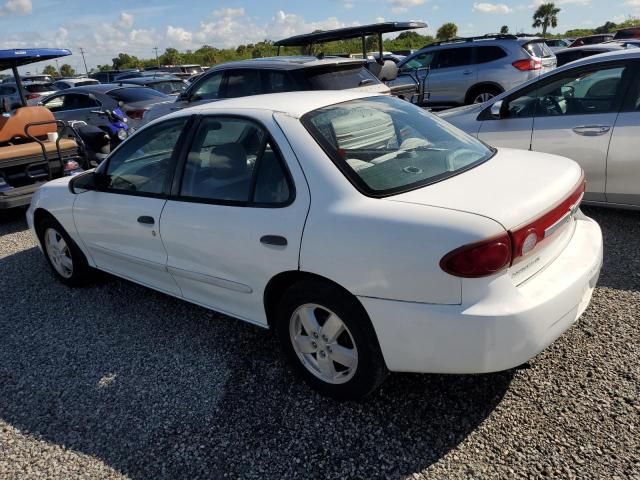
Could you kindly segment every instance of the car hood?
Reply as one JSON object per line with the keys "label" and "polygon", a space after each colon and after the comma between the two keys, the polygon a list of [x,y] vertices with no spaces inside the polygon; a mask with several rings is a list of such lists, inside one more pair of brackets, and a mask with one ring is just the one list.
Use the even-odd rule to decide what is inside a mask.
{"label": "car hood", "polygon": [[435,184],[387,198],[392,201],[426,205],[462,211],[488,217],[498,222],[507,230],[517,227],[539,216],[564,200],[574,191],[579,183],[582,173],[581,167],[573,161],[566,158],[553,155],[505,148],[499,149],[491,159],[469,170]]}

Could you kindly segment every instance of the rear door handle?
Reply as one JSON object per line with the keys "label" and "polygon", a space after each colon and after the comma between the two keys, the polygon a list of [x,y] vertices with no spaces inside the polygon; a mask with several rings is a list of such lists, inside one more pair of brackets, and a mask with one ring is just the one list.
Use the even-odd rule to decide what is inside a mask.
{"label": "rear door handle", "polygon": [[260,241],[262,244],[276,246],[287,246],[288,243],[286,238],[281,236],[275,235],[266,235],[262,237],[261,237]]}
{"label": "rear door handle", "polygon": [[611,127],[602,125],[588,125],[584,126],[578,126],[573,128],[574,133],[584,136],[597,136],[605,134],[610,131]]}
{"label": "rear door handle", "polygon": [[153,217],[149,216],[139,216],[137,220],[139,223],[147,225],[154,225],[155,222]]}
{"label": "rear door handle", "polygon": [[472,71],[466,70],[468,71],[465,71],[461,72],[465,75],[470,75],[474,72]]}

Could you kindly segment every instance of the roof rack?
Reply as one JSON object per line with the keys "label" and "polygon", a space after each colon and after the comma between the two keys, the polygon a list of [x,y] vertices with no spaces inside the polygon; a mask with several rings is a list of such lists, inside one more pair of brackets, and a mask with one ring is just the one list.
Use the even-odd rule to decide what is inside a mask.
{"label": "roof rack", "polygon": [[479,40],[515,40],[519,38],[526,37],[538,37],[538,35],[530,34],[520,33],[518,34],[486,34],[481,36],[465,37],[458,37],[435,42],[433,42],[423,47],[424,48],[433,46],[437,46],[445,44],[451,44],[471,42]]}

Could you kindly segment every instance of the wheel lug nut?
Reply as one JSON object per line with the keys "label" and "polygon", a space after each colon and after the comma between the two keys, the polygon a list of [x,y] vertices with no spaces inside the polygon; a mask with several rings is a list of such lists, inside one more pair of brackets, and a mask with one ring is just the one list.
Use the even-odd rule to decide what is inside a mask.
{"label": "wheel lug nut", "polygon": [[322,335],[322,337],[323,341],[327,342],[328,341],[328,337],[326,335]]}
{"label": "wheel lug nut", "polygon": [[313,332],[312,336],[317,339],[318,338],[318,334],[317,332]]}
{"label": "wheel lug nut", "polygon": [[327,354],[323,351],[320,351],[320,356],[324,358],[326,355]]}
{"label": "wheel lug nut", "polygon": [[317,344],[316,342],[312,342],[312,346],[313,348],[317,348]]}
{"label": "wheel lug nut", "polygon": [[332,351],[331,347],[329,346],[328,345],[327,350],[330,354]]}

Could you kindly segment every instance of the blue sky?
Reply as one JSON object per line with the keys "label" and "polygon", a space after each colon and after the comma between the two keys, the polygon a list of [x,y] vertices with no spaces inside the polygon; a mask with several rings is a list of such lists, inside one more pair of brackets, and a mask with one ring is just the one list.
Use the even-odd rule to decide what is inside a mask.
{"label": "blue sky", "polygon": [[[0,0],[0,48],[57,46],[71,49],[75,54],[69,59],[73,67],[80,69],[79,47],[85,47],[89,68],[100,63],[107,63],[120,51],[143,57],[152,57],[154,45],[162,49],[171,46],[182,50],[208,44],[218,47],[227,47],[258,41],[265,38],[276,39],[317,29],[322,29],[387,20],[422,20],[429,24],[428,33],[433,33],[443,22],[452,21],[459,24],[459,34],[470,35],[496,31],[505,23],[513,31],[531,31],[531,17],[534,9],[543,0],[500,0],[493,2],[462,0],[321,0],[312,1],[236,0],[221,1],[203,0],[133,0],[123,1],[67,0]],[[630,16],[640,16],[640,0],[556,0],[555,4],[561,8],[559,30],[600,25],[608,20],[621,21]]]}

